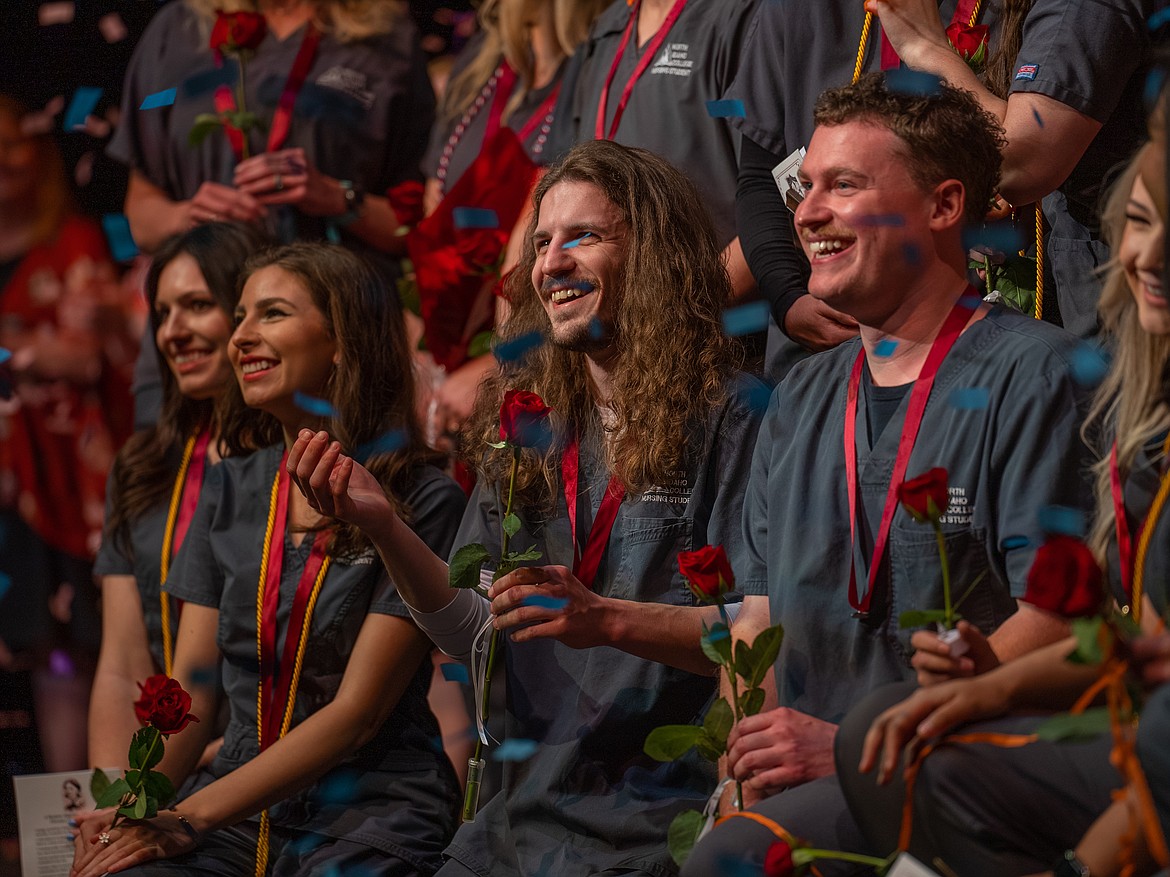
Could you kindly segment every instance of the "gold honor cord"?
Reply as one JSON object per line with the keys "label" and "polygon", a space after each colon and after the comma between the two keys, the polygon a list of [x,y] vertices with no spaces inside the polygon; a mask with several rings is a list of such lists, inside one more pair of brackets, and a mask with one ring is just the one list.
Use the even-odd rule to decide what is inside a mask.
{"label": "gold honor cord", "polygon": [[[1140,534],[1134,560],[1132,575],[1131,611],[1135,622],[1140,623],[1141,617],[1145,562],[1152,536],[1170,493],[1170,469],[1162,473],[1158,490],[1148,512]],[[1162,446],[1162,462],[1165,467],[1168,452],[1170,454],[1170,435],[1168,435]]]}
{"label": "gold honor cord", "polygon": [[[855,62],[854,70],[851,82],[855,84],[861,76],[866,46],[872,27],[873,13],[867,11],[864,16],[861,36]],[[976,0],[969,18],[968,27],[974,27],[978,20],[981,12],[982,0]]]}
{"label": "gold honor cord", "polygon": [[1040,200],[1034,204],[1035,212],[1035,235],[1036,267],[1034,309],[1034,318],[1040,320],[1043,315],[1043,283],[1044,267],[1043,240],[1043,215]]}
{"label": "gold honor cord", "polygon": [[[272,488],[257,590],[257,609],[256,614],[257,636],[258,675],[256,720],[259,746],[263,744],[263,605],[271,547],[277,511],[280,476],[278,471]],[[299,635],[294,667],[278,739],[286,735],[290,726],[312,618],[319,594],[330,566],[330,558],[326,556],[314,582]],[[270,827],[268,809],[261,813],[258,837],[254,877],[264,877],[268,864]]]}
{"label": "gold honor cord", "polygon": [[186,441],[178,473],[174,483],[163,539],[160,562],[160,598],[164,671],[168,677],[172,675],[173,667],[173,644],[170,620],[170,601],[163,589],[168,578],[171,558],[172,544],[181,500],[198,435],[197,430]]}

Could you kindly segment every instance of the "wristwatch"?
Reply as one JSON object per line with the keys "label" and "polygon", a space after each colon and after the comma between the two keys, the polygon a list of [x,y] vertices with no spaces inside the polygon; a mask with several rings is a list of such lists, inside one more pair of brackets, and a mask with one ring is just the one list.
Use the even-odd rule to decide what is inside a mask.
{"label": "wristwatch", "polygon": [[1070,849],[1065,851],[1053,869],[1054,877],[1092,877],[1089,868],[1080,860],[1075,851]]}
{"label": "wristwatch", "polygon": [[346,208],[346,212],[337,217],[336,221],[342,225],[346,225],[358,219],[365,199],[365,191],[360,185],[348,180],[339,180]]}

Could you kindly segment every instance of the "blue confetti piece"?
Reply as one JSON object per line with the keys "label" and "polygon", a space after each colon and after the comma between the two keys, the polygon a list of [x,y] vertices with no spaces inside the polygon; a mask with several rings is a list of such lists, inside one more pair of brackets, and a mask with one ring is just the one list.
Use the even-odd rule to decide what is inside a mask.
{"label": "blue confetti piece", "polygon": [[1029,547],[1031,540],[1027,537],[1022,535],[1017,535],[1004,538],[1001,543],[1001,549],[1006,551]]}
{"label": "blue confetti piece", "polygon": [[146,110],[158,108],[165,106],[173,105],[176,97],[177,89],[173,87],[147,96],[140,106],[139,110]]}
{"label": "blue confetti piece", "polygon": [[901,227],[905,226],[905,217],[900,214],[876,214],[872,215],[859,217],[855,220],[855,224],[859,226],[880,227]]}
{"label": "blue confetti piece", "polygon": [[1036,108],[1033,108],[1033,115],[1036,122],[1040,128],[1044,128],[1044,122],[1039,112]]}
{"label": "blue confetti piece", "polygon": [[904,261],[911,266],[916,266],[922,264],[922,258],[920,249],[914,244],[910,243],[905,243],[902,247],[902,256]]}
{"label": "blue confetti piece", "polygon": [[707,631],[707,638],[708,642],[716,642],[730,638],[730,630],[726,625]]}
{"label": "blue confetti piece", "polygon": [[600,318],[595,316],[591,318],[589,326],[589,335],[592,340],[600,340],[604,334],[604,326]]}
{"label": "blue confetti piece", "polygon": [[745,402],[749,409],[755,412],[765,412],[769,407],[773,390],[765,384],[760,383],[752,385],[745,393]]}
{"label": "blue confetti piece", "polygon": [[721,314],[725,333],[730,336],[740,336],[762,331],[767,329],[770,314],[769,304],[765,301],[757,301],[726,310]]}
{"label": "blue confetti piece", "polygon": [[957,389],[951,392],[947,403],[952,407],[961,410],[980,410],[988,408],[990,395],[988,389],[983,387],[968,387]]}
{"label": "blue confetti piece", "polygon": [[917,96],[927,96],[937,94],[941,92],[942,79],[932,74],[913,70],[909,68],[900,68],[887,71],[885,78],[888,89],[893,92]]}
{"label": "blue confetti piece", "polygon": [[448,662],[439,664],[441,674],[446,681],[460,683],[466,685],[470,685],[470,680],[468,670],[466,666],[460,663],[452,663]]}
{"label": "blue confetti piece", "polygon": [[980,296],[976,295],[965,295],[960,297],[958,303],[967,309],[974,310],[981,306],[984,302]]}
{"label": "blue confetti piece", "polygon": [[63,130],[69,132],[85,126],[87,117],[92,114],[103,93],[103,89],[98,87],[83,87],[78,88],[75,92],[65,113],[63,120]]}
{"label": "blue confetti piece", "polygon": [[0,366],[10,360],[12,356],[12,352],[5,348],[0,348]]}
{"label": "blue confetti piece", "polygon": [[314,797],[318,800],[325,803],[346,804],[354,801],[357,797],[359,789],[359,776],[354,770],[343,770],[319,780]]}
{"label": "blue confetti piece", "polygon": [[495,211],[487,208],[463,207],[455,207],[453,211],[453,221],[456,229],[493,229],[499,227],[499,220]]}
{"label": "blue confetti piece", "polygon": [[1170,7],[1164,7],[1153,14],[1148,20],[1148,27],[1151,31],[1156,30],[1165,24],[1170,20]]}
{"label": "blue confetti piece", "polygon": [[545,339],[542,333],[535,330],[504,342],[497,345],[494,351],[495,358],[502,363],[518,361],[522,359],[530,352],[543,344]]}
{"label": "blue confetti piece", "polygon": [[1095,388],[1104,380],[1109,368],[1109,362],[1103,350],[1096,345],[1088,342],[1081,342],[1073,352],[1070,373],[1073,379],[1080,385],[1087,388]]}
{"label": "blue confetti piece", "polygon": [[520,605],[527,606],[533,606],[550,609],[555,611],[565,608],[569,603],[568,599],[541,595],[532,595],[522,601]]}
{"label": "blue confetti piece", "polygon": [[1053,505],[1041,508],[1038,513],[1037,520],[1041,529],[1048,533],[1079,537],[1083,535],[1086,529],[1084,512],[1078,509],[1063,506]]}
{"label": "blue confetti piece", "polygon": [[977,227],[969,227],[963,231],[962,242],[966,250],[984,248],[1005,253],[1013,253],[1018,251],[1025,245],[1021,232],[1008,222],[1000,222]]}
{"label": "blue confetti piece", "polygon": [[578,237],[562,245],[562,249],[570,249],[575,248],[581,244],[588,237],[593,236],[593,232],[586,232]]}
{"label": "blue confetti piece", "polygon": [[193,685],[209,686],[218,684],[218,668],[213,666],[195,668],[191,674],[191,681]]}
{"label": "blue confetti piece", "polygon": [[732,99],[725,99],[723,100],[710,100],[706,102],[706,106],[708,115],[713,118],[742,118],[746,114],[742,100]]}
{"label": "blue confetti piece", "polygon": [[285,848],[291,854],[297,856],[304,856],[321,846],[325,841],[324,836],[311,832],[305,832],[288,843]]}
{"label": "blue confetti piece", "polygon": [[536,753],[539,744],[534,740],[519,738],[505,740],[492,754],[493,760],[504,762],[510,761],[515,762],[524,761],[530,758]]}
{"label": "blue confetti piece", "polygon": [[113,257],[117,262],[130,262],[138,255],[139,250],[133,238],[127,218],[122,214],[107,214],[102,217],[102,226]]}
{"label": "blue confetti piece", "polygon": [[[195,98],[212,92],[221,85],[235,86],[238,77],[237,72],[237,65],[228,64],[220,68],[215,68],[192,75],[183,81],[179,87],[185,98]],[[298,100],[298,113],[300,108]]]}
{"label": "blue confetti piece", "polygon": [[718,857],[716,874],[720,877],[761,877],[763,872],[760,864],[749,859],[726,855]]}
{"label": "blue confetti piece", "polygon": [[0,601],[2,601],[10,589],[12,582],[10,576],[0,572]]}
{"label": "blue confetti piece", "polygon": [[337,418],[339,414],[332,404],[326,400],[317,398],[298,391],[294,395],[294,404],[303,411],[318,417]]}
{"label": "blue confetti piece", "polygon": [[1166,71],[1161,67],[1154,67],[1147,76],[1144,91],[1144,98],[1145,102],[1148,106],[1152,106],[1157,100],[1162,90],[1165,81]]}
{"label": "blue confetti piece", "polygon": [[354,458],[360,463],[377,454],[392,453],[405,447],[409,438],[405,430],[399,429],[384,434],[368,442],[359,445],[355,452]]}
{"label": "blue confetti piece", "polygon": [[885,339],[875,344],[874,355],[880,357],[887,358],[893,355],[898,346],[899,342],[891,339]]}

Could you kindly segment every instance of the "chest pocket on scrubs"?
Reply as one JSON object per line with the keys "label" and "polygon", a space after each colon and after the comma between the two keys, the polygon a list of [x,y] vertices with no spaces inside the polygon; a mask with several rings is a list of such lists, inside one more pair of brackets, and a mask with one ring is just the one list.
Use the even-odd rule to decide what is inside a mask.
{"label": "chest pocket on scrubs", "polygon": [[610,596],[622,599],[663,602],[678,605],[693,605],[693,596],[677,574],[677,555],[681,551],[690,549],[692,522],[687,518],[649,518],[629,517],[618,523],[622,529],[621,554],[619,566]]}
{"label": "chest pocket on scrubs", "polygon": [[[890,592],[891,607],[889,635],[894,648],[908,660],[913,651],[909,640],[916,628],[899,629],[898,618],[902,612],[913,610],[941,609],[943,605],[941,565],[937,542],[931,526],[911,523],[901,527],[896,524],[892,527],[889,546]],[[987,635],[1015,610],[1015,604],[998,570],[989,564],[985,530],[965,527],[954,531],[943,531],[951,578],[951,597],[956,603],[967,594],[955,611]],[[982,573],[982,578],[972,590],[971,585]]]}

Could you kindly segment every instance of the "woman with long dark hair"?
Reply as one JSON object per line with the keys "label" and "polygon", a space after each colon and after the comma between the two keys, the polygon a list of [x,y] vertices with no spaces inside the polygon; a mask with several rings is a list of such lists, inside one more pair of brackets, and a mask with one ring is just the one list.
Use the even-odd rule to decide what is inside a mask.
{"label": "woman with long dark hair", "polygon": [[188,528],[210,467],[219,460],[219,421],[215,405],[235,381],[228,353],[239,274],[249,256],[260,249],[264,241],[256,229],[243,225],[210,222],[169,240],[157,250],[146,279],[145,289],[161,367],[164,403],[158,423],[133,435],[118,454],[108,485],[105,535],[94,573],[101,577],[103,637],[90,704],[89,763],[101,767],[125,766],[127,740],[139,725],[131,706],[137,695],[136,683],[156,673],[172,673],[179,607],[160,590]]}
{"label": "woman with long dark hair", "polygon": [[415,422],[409,351],[400,310],[370,267],[340,247],[300,243],[259,255],[246,268],[230,349],[237,382],[219,433],[229,456],[214,471],[165,588],[171,597],[185,600],[175,658],[175,675],[192,693],[194,714],[210,718],[225,699],[230,713],[223,745],[210,765],[188,779],[210,731],[205,719],[170,740],[161,769],[182,786],[175,809],[110,829],[109,815],[87,822],[77,842],[74,874],[90,877],[140,864],[136,875],[208,873],[325,874],[330,866],[405,877],[433,873],[455,825],[457,786],[425,699],[431,676],[430,643],[413,622],[367,539],[356,528],[325,519],[290,484],[285,448],[301,429],[328,430],[344,448],[366,459],[380,489],[432,551],[448,552],[465,503],[461,489],[433,467]]}

